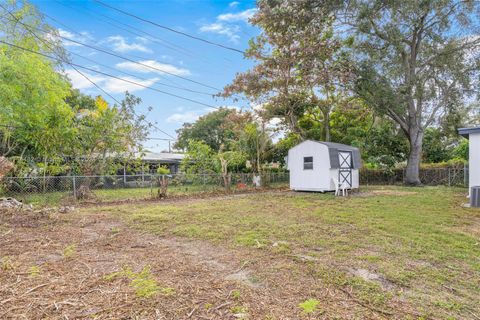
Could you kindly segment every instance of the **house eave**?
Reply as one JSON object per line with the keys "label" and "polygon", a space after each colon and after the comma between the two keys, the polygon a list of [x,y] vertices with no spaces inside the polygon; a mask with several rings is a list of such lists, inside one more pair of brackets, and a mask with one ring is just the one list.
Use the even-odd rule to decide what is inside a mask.
{"label": "house eave", "polygon": [[469,128],[460,128],[458,129],[458,133],[462,136],[468,139],[469,137],[469,135],[478,133],[479,135],[480,133],[480,127],[473,127]]}

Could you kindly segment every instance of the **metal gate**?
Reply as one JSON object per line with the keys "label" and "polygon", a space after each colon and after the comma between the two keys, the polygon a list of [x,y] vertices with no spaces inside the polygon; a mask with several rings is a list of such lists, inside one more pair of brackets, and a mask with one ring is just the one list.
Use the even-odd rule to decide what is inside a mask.
{"label": "metal gate", "polygon": [[352,186],[352,169],[353,165],[352,156],[352,152],[350,151],[339,151],[338,155],[339,159],[339,185],[344,185],[351,189]]}

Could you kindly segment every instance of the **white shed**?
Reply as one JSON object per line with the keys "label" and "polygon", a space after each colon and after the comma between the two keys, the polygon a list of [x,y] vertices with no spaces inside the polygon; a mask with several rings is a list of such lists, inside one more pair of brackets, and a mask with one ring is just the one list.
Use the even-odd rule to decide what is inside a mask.
{"label": "white shed", "polygon": [[463,128],[459,129],[459,134],[468,139],[469,139],[469,193],[472,186],[480,186],[480,127],[476,127],[472,128]]}
{"label": "white shed", "polygon": [[288,154],[287,163],[290,174],[290,189],[298,191],[318,191],[322,192],[335,190],[335,180],[339,185],[343,185],[350,189],[355,189],[359,188],[359,170],[361,166],[361,161],[359,149],[355,147],[337,143],[307,140],[297,145],[289,150]]}

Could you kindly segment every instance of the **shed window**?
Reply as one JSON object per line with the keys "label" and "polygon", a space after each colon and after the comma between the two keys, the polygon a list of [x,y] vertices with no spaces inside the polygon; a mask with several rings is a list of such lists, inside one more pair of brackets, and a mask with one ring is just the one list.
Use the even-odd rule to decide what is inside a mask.
{"label": "shed window", "polygon": [[304,157],[304,170],[313,170],[313,157]]}

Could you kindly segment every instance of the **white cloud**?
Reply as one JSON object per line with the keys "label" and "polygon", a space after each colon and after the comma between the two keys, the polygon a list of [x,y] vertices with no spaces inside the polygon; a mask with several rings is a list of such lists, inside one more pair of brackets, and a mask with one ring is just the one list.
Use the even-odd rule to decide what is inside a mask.
{"label": "white cloud", "polygon": [[193,111],[185,111],[187,112],[179,113],[175,113],[169,116],[166,120],[166,122],[171,123],[179,123],[177,124],[190,123],[196,121],[200,116],[201,115],[197,112]]}
{"label": "white cloud", "polygon": [[[112,93],[122,93],[126,91],[133,92],[143,90],[146,88],[135,84],[120,80],[121,79],[134,82],[140,84],[144,86],[150,86],[156,83],[160,79],[156,78],[143,80],[131,77],[119,77],[120,79],[113,78],[99,75],[92,74],[82,71],[82,73],[86,76],[92,81],[101,87],[107,92]],[[71,81],[74,88],[81,89],[87,89],[94,88],[93,84],[73,69],[66,69],[65,73]]]}
{"label": "white cloud", "polygon": [[[178,111],[166,118],[166,122],[171,123],[179,123],[177,124],[190,123],[195,122],[198,118],[208,113],[219,110],[217,108],[207,107],[199,110],[193,111],[186,110],[182,105],[174,110]],[[221,107],[232,109],[236,109],[238,112],[241,109],[237,106],[231,105],[225,105]]]}
{"label": "white cloud", "polygon": [[[73,85],[74,88],[81,89],[87,89],[93,87],[93,84],[90,82],[84,77],[76,71],[73,69],[67,69],[66,68],[65,73],[71,81]],[[105,77],[96,75],[94,74],[90,74],[84,71],[80,71],[84,74],[92,81],[96,83],[103,82],[105,79]]]}
{"label": "white cloud", "polygon": [[138,37],[135,39],[139,42],[133,42],[129,43],[123,36],[116,35],[118,36],[111,36],[106,39],[106,42],[112,45],[112,49],[117,52],[125,53],[126,52],[136,51],[148,53],[152,53],[152,49],[147,48],[144,44],[149,41],[146,38]]}
{"label": "white cloud", "polygon": [[231,22],[236,22],[241,21],[248,22],[249,17],[250,18],[256,13],[257,9],[256,8],[252,8],[241,12],[235,13],[230,13],[222,14],[217,17],[218,21]]}
{"label": "white cloud", "polygon": [[[122,93],[126,91],[132,92],[139,91],[145,89],[144,87],[131,83],[126,82],[119,79],[109,78],[104,83],[104,88],[107,92],[118,93]],[[125,80],[132,81],[140,84],[144,86],[150,86],[156,83],[160,79],[156,78],[142,80],[135,78],[126,76],[124,77],[118,77]]]}
{"label": "white cloud", "polygon": [[[236,22],[248,22],[248,19],[252,17],[257,11],[256,7],[236,13],[227,13],[218,15],[215,22],[201,26],[199,30],[201,32],[206,32],[213,33],[221,35],[227,36],[231,42],[237,43],[240,38],[239,33],[241,29],[239,25],[233,23]],[[229,4],[230,8],[236,7],[239,3],[235,1]]]}
{"label": "white cloud", "polygon": [[233,8],[237,7],[240,3],[238,1],[234,1],[230,3],[229,2],[229,7],[232,8]]}
{"label": "white cloud", "polygon": [[[142,61],[137,61],[143,65],[132,62],[123,62],[116,64],[116,67],[125,70],[138,72],[143,73],[153,73],[164,74],[164,72],[171,73],[169,74],[179,75],[183,76],[190,75],[190,71],[188,69],[180,68],[170,64],[166,64],[158,62],[154,60],[144,60]],[[152,67],[150,68],[146,66]]]}
{"label": "white cloud", "polygon": [[220,22],[215,22],[217,23],[213,23],[202,26],[200,29],[201,32],[206,32],[218,34],[227,36],[231,42],[237,42],[241,38],[238,34],[239,30],[240,32],[240,27],[236,25],[230,25],[224,24]]}
{"label": "white cloud", "polygon": [[[88,42],[88,41],[93,39],[93,38],[88,32],[84,31],[80,32],[77,34],[75,34],[66,30],[59,28],[58,31],[58,35],[53,33],[50,33],[46,36],[47,40],[57,40],[62,42],[64,46],[71,47],[79,47],[83,45],[74,42],[66,40],[68,39],[83,43]],[[57,37],[59,36],[63,38],[61,38]]]}

